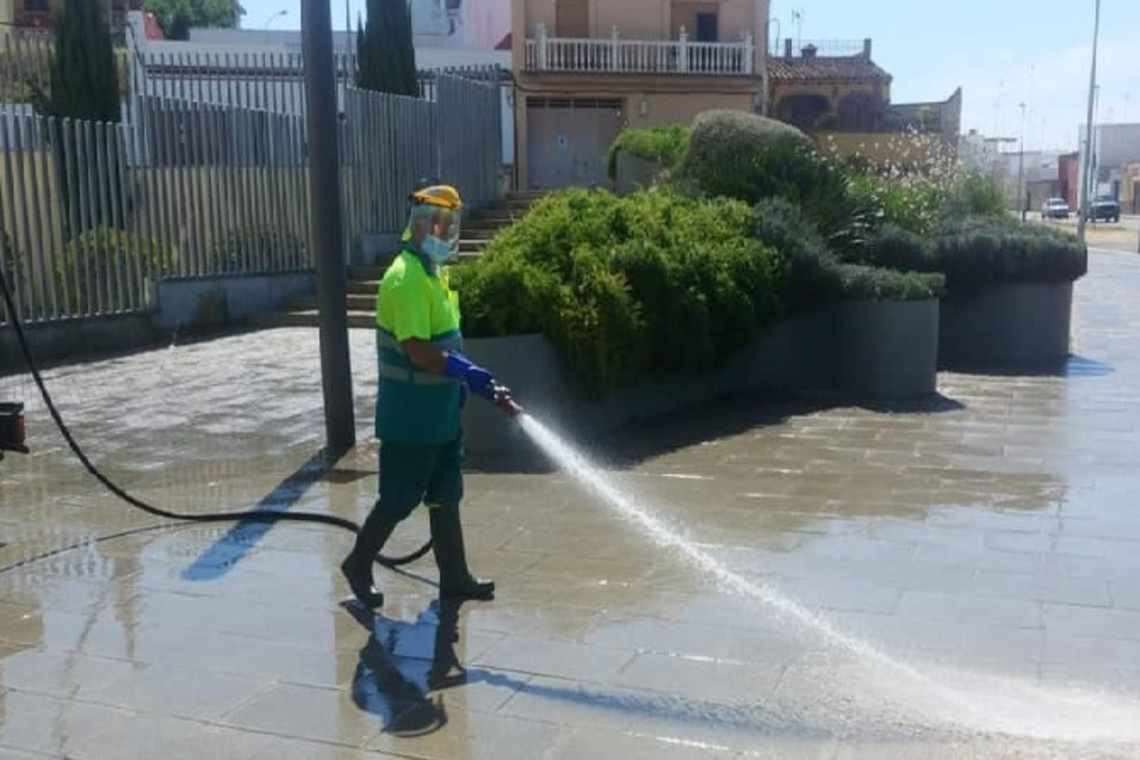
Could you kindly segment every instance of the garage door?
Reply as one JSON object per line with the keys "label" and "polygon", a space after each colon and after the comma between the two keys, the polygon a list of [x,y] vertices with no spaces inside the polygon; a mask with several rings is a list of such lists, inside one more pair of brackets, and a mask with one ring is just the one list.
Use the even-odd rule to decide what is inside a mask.
{"label": "garage door", "polygon": [[619,132],[623,122],[621,99],[551,99],[529,98],[527,104],[528,134],[528,185],[534,189],[552,189],[561,187],[602,185],[607,183],[604,160],[607,149]]}

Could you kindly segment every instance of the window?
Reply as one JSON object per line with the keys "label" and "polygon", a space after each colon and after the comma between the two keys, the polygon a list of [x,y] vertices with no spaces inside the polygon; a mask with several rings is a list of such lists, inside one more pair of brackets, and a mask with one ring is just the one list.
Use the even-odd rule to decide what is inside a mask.
{"label": "window", "polygon": [[718,18],[715,12],[702,11],[695,14],[695,40],[699,42],[718,42]]}

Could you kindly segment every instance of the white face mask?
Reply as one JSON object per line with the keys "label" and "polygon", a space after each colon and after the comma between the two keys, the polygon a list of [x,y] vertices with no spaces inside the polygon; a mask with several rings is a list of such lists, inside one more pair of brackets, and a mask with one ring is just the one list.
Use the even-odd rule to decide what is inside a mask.
{"label": "white face mask", "polygon": [[445,264],[451,257],[452,253],[450,244],[446,241],[436,236],[429,235],[424,237],[420,245],[422,251],[426,255],[436,264]]}

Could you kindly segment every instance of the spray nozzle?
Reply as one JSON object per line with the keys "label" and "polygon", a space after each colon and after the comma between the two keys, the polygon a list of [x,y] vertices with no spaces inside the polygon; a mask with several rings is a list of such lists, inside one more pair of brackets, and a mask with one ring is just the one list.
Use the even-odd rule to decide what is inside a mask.
{"label": "spray nozzle", "polygon": [[515,400],[511,391],[508,387],[496,383],[493,386],[493,401],[500,409],[510,416],[514,417],[522,413],[523,409]]}

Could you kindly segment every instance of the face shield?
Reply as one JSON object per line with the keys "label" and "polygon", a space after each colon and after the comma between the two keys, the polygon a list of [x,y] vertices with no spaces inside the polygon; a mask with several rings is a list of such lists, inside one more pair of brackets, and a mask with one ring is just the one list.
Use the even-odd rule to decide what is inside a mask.
{"label": "face shield", "polygon": [[420,247],[435,263],[443,263],[455,256],[458,251],[461,226],[461,211],[422,202],[412,207],[409,220],[409,229],[420,233]]}

